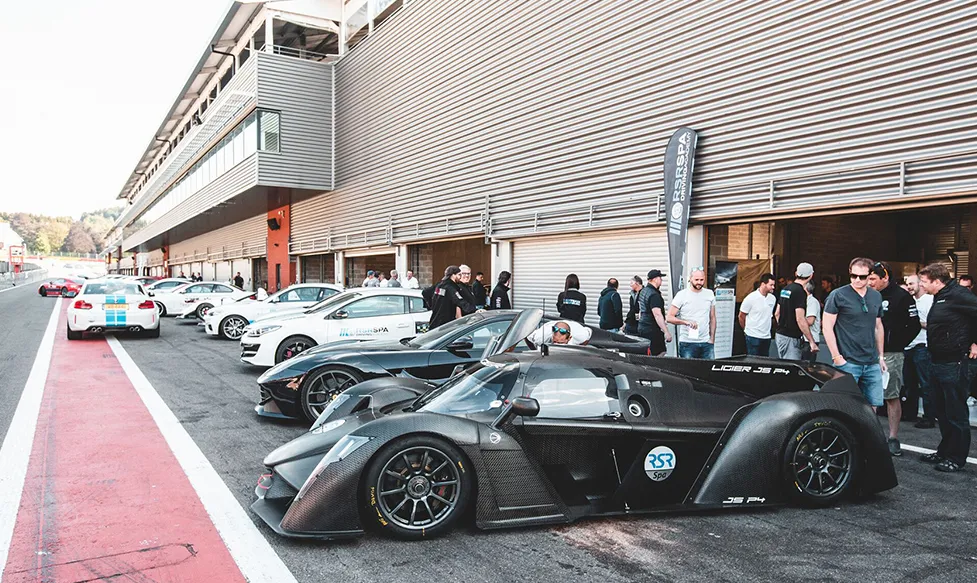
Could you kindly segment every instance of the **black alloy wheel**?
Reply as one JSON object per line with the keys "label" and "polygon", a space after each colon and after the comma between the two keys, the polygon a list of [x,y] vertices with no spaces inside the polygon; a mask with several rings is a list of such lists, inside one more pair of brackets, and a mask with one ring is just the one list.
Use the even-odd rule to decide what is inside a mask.
{"label": "black alloy wheel", "polygon": [[855,439],[850,431],[839,421],[833,418],[819,417],[806,422],[793,433],[785,452],[786,471],[785,475],[791,495],[803,505],[824,506],[834,503],[848,494],[854,486],[858,468],[858,457]]}
{"label": "black alloy wheel", "polygon": [[362,377],[353,371],[345,368],[337,367],[327,367],[309,375],[303,385],[301,391],[301,401],[303,413],[310,422],[314,422],[322,412],[338,395],[362,381]]}
{"label": "black alloy wheel", "polygon": [[289,359],[317,345],[312,339],[305,336],[290,336],[281,343],[276,353],[276,364]]}
{"label": "black alloy wheel", "polygon": [[199,305],[196,309],[195,314],[198,320],[203,320],[207,313],[213,308],[212,304],[204,302]]}
{"label": "black alloy wheel", "polygon": [[249,322],[241,316],[232,315],[224,318],[218,327],[218,332],[221,337],[233,340],[239,340],[244,334]]}
{"label": "black alloy wheel", "polygon": [[370,463],[365,483],[366,513],[370,523],[399,538],[413,540],[441,535],[451,529],[466,509],[471,494],[472,486],[467,461],[458,449],[444,440],[427,436],[415,436],[398,439],[381,450]]}

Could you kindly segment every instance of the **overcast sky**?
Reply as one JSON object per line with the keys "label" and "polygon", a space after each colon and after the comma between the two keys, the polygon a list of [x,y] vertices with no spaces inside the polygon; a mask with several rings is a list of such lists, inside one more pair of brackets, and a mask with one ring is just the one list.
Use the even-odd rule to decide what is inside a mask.
{"label": "overcast sky", "polygon": [[3,3],[0,32],[4,49],[0,53],[0,107],[3,117],[0,145],[0,210],[77,216],[84,212],[116,204],[116,197],[209,42],[230,0],[12,0]]}

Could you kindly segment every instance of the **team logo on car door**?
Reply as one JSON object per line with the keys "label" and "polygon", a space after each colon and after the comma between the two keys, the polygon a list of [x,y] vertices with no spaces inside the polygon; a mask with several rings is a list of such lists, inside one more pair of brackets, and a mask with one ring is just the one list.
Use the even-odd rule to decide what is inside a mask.
{"label": "team logo on car door", "polygon": [[674,469],[677,461],[675,454],[672,449],[666,446],[657,446],[648,453],[645,459],[644,468],[647,476],[654,481],[662,481],[668,478]]}

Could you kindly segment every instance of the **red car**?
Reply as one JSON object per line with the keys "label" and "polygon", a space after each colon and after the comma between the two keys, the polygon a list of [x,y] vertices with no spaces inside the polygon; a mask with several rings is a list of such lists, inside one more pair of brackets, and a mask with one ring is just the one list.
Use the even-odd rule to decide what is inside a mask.
{"label": "red car", "polygon": [[38,290],[40,296],[59,295],[63,297],[74,297],[79,293],[85,280],[73,278],[55,278],[42,283]]}

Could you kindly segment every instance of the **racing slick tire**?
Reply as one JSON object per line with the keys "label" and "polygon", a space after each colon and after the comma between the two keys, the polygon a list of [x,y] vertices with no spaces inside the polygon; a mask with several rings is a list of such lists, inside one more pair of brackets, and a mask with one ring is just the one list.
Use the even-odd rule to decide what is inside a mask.
{"label": "racing slick tire", "polygon": [[65,287],[63,287],[60,289],[60,293],[61,297],[67,297],[68,291],[69,290]]}
{"label": "racing slick tire", "polygon": [[279,345],[276,351],[275,358],[275,363],[277,364],[289,359],[304,351],[317,345],[317,343],[309,337],[301,335],[296,335],[285,338]]}
{"label": "racing slick tire", "polygon": [[415,435],[400,438],[386,445],[369,462],[361,488],[364,524],[388,536],[408,540],[436,537],[448,532],[466,512],[473,491],[474,473],[467,459],[458,448],[443,439],[426,435]]}
{"label": "racing slick tire", "polygon": [[217,328],[219,336],[224,339],[238,340],[244,335],[244,331],[249,323],[246,319],[238,315],[229,315],[220,322]]}
{"label": "racing slick tire", "polygon": [[145,336],[149,338],[160,338],[160,327],[158,326],[154,329],[149,329],[144,331]]}
{"label": "racing slick tire", "polygon": [[81,340],[83,337],[83,331],[73,331],[69,328],[67,328],[67,340]]}
{"label": "racing slick tire", "polygon": [[155,302],[157,308],[158,314],[160,318],[164,317],[167,315],[167,311],[165,306],[162,302],[156,301],[158,302]]}
{"label": "racing slick tire", "polygon": [[44,287],[40,287],[38,291],[38,292],[41,297],[45,297],[47,296],[47,292],[45,288]]}
{"label": "racing slick tire", "polygon": [[784,459],[784,475],[788,495],[797,503],[805,506],[822,507],[834,504],[854,491],[859,471],[857,442],[849,429],[838,419],[823,416],[808,420],[791,433],[785,448]]}
{"label": "racing slick tire", "polygon": [[329,403],[344,391],[362,381],[362,376],[353,370],[343,367],[329,366],[316,371],[307,377],[300,391],[300,395],[302,411],[306,419],[310,422],[314,422]]}
{"label": "racing slick tire", "polygon": [[213,305],[209,303],[206,302],[199,304],[195,311],[196,318],[202,321],[204,317],[213,307]]}

